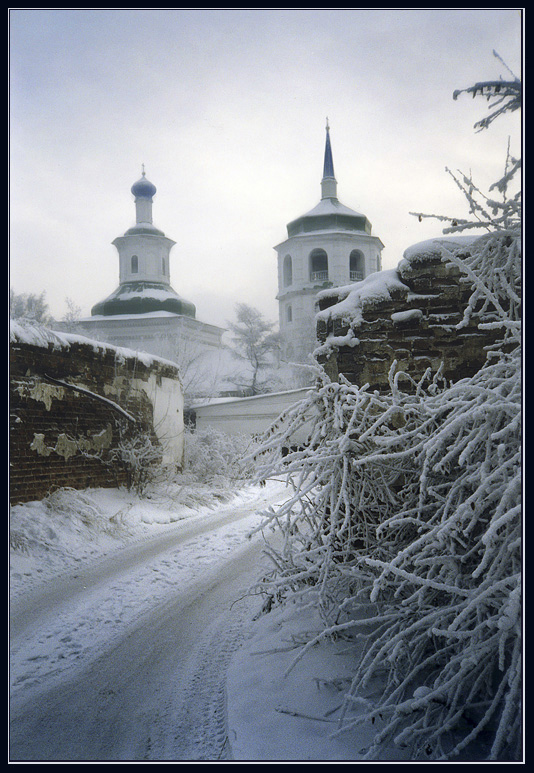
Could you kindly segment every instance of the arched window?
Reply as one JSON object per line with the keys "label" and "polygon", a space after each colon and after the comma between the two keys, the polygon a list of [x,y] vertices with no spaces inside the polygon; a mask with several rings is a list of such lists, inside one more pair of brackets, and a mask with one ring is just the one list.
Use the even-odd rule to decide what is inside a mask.
{"label": "arched window", "polygon": [[364,279],[365,269],[365,261],[363,253],[359,250],[353,250],[350,254],[350,260],[349,273],[351,281],[360,281]]}
{"label": "arched window", "polygon": [[134,254],[131,258],[131,273],[138,273],[139,268],[138,267],[138,256]]}
{"label": "arched window", "polygon": [[315,249],[310,253],[309,260],[309,265],[310,281],[328,281],[328,257],[326,252],[322,249]]}
{"label": "arched window", "polygon": [[290,255],[286,255],[284,259],[283,266],[283,286],[287,287],[291,285],[293,280],[292,273],[292,259]]}
{"label": "arched window", "polygon": [[162,272],[164,276],[166,274],[166,270],[165,259],[166,258],[162,257]]}
{"label": "arched window", "polygon": [[288,323],[292,322],[292,306],[290,305],[289,304],[286,308],[286,320]]}

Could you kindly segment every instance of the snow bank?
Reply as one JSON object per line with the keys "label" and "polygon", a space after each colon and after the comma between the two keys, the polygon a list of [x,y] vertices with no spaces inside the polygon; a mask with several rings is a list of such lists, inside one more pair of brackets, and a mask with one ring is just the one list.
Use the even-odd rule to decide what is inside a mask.
{"label": "snow bank", "polygon": [[[227,686],[229,738],[235,760],[324,761],[356,761],[361,760],[379,726],[370,722],[348,732],[337,735],[339,713],[345,692],[349,687],[354,669],[355,651],[347,649],[347,641],[329,639],[316,645],[292,667],[298,652],[297,645],[308,639],[310,632],[319,633],[323,625],[316,610],[298,603],[289,603],[264,615],[251,624],[247,638],[242,646],[234,655],[229,669]],[[384,750],[383,759],[402,759],[402,753],[389,747]],[[355,708],[355,715],[361,713],[366,702],[363,698],[361,704]]]}
{"label": "snow bank", "polygon": [[129,492],[125,489],[89,489],[82,491],[64,488],[42,500],[12,506],[10,520],[10,540],[11,592],[14,597],[24,590],[28,583],[41,582],[80,563],[122,548],[127,543],[155,533],[185,519],[200,517],[226,502],[238,505],[254,498],[257,489],[252,486],[239,490],[227,488],[223,490],[194,483],[185,478],[183,482],[170,483],[154,488],[146,498],[141,499],[133,491]]}

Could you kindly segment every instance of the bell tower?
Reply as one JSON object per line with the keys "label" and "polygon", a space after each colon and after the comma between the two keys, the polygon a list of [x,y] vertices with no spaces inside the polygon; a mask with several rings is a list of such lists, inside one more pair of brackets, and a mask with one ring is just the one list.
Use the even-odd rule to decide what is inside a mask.
{"label": "bell tower", "polygon": [[132,185],[131,192],[134,196],[136,220],[135,225],[127,230],[123,235],[114,239],[113,243],[119,254],[119,286],[112,295],[94,306],[91,312],[92,316],[107,316],[139,314],[158,312],[169,312],[194,318],[196,313],[195,306],[177,295],[170,283],[169,256],[175,242],[153,225],[152,218],[153,197],[156,193],[156,186],[147,179],[143,164],[141,178]]}
{"label": "bell tower", "polygon": [[342,286],[362,280],[368,275],[381,269],[381,252],[384,246],[379,238],[372,234],[372,227],[367,217],[343,205],[337,198],[337,181],[335,177],[329,125],[327,120],[320,203],[311,210],[287,224],[287,239],[275,247],[278,258],[278,285],[279,323],[282,340],[282,356],[287,361],[306,362],[316,346],[315,329],[315,295],[324,288]]}

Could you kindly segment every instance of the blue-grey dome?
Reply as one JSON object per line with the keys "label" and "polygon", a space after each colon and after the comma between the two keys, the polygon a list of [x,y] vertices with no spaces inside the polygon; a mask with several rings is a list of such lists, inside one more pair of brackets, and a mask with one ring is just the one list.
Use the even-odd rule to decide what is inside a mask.
{"label": "blue-grey dome", "polygon": [[155,194],[157,189],[153,183],[146,179],[144,172],[143,171],[143,176],[136,182],[132,186],[131,191],[133,195],[137,198],[146,198],[151,199]]}

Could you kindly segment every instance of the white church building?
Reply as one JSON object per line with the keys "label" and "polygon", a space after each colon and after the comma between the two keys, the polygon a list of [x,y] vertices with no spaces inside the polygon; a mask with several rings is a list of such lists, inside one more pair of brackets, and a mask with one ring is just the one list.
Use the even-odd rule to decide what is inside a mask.
{"label": "white church building", "polygon": [[[224,329],[198,320],[194,304],[178,295],[170,284],[170,254],[175,242],[153,224],[152,209],[156,186],[147,179],[143,168],[141,177],[131,188],[135,204],[135,224],[113,241],[119,255],[119,285],[108,297],[92,306],[91,316],[72,323],[57,323],[57,329],[73,331],[92,339],[138,351],[147,352],[176,363],[180,369],[186,394],[193,400],[209,396],[243,394],[235,385],[237,363],[223,342]],[[315,332],[316,294],[327,287],[339,287],[358,281],[381,269],[382,240],[372,234],[371,224],[366,216],[347,207],[338,200],[329,129],[327,122],[320,202],[313,209],[287,224],[287,238],[277,246],[279,323],[282,344],[281,361],[287,363],[309,363],[311,354],[317,345]]]}
{"label": "white church building", "polygon": [[150,353],[175,362],[180,368],[184,380],[194,377],[199,385],[189,384],[191,392],[210,388],[209,378],[217,378],[218,358],[222,357],[222,337],[225,329],[197,320],[194,304],[178,295],[170,284],[170,252],[175,242],[153,225],[152,208],[156,187],[147,179],[143,168],[142,176],[131,188],[135,203],[136,223],[113,241],[119,255],[119,285],[113,293],[92,308],[90,317],[81,319],[75,324],[76,332],[96,340],[131,349]]}
{"label": "white church building", "polygon": [[327,122],[323,172],[321,187],[321,200],[313,209],[289,223],[287,227],[288,238],[274,248],[278,256],[278,283],[279,321],[282,344],[282,356],[285,361],[305,362],[315,347],[315,297],[320,290],[330,287],[343,286],[363,279],[370,274],[381,270],[381,252],[384,246],[380,239],[372,234],[372,227],[367,217],[345,206],[337,199],[337,182],[335,177],[329,127]]}

